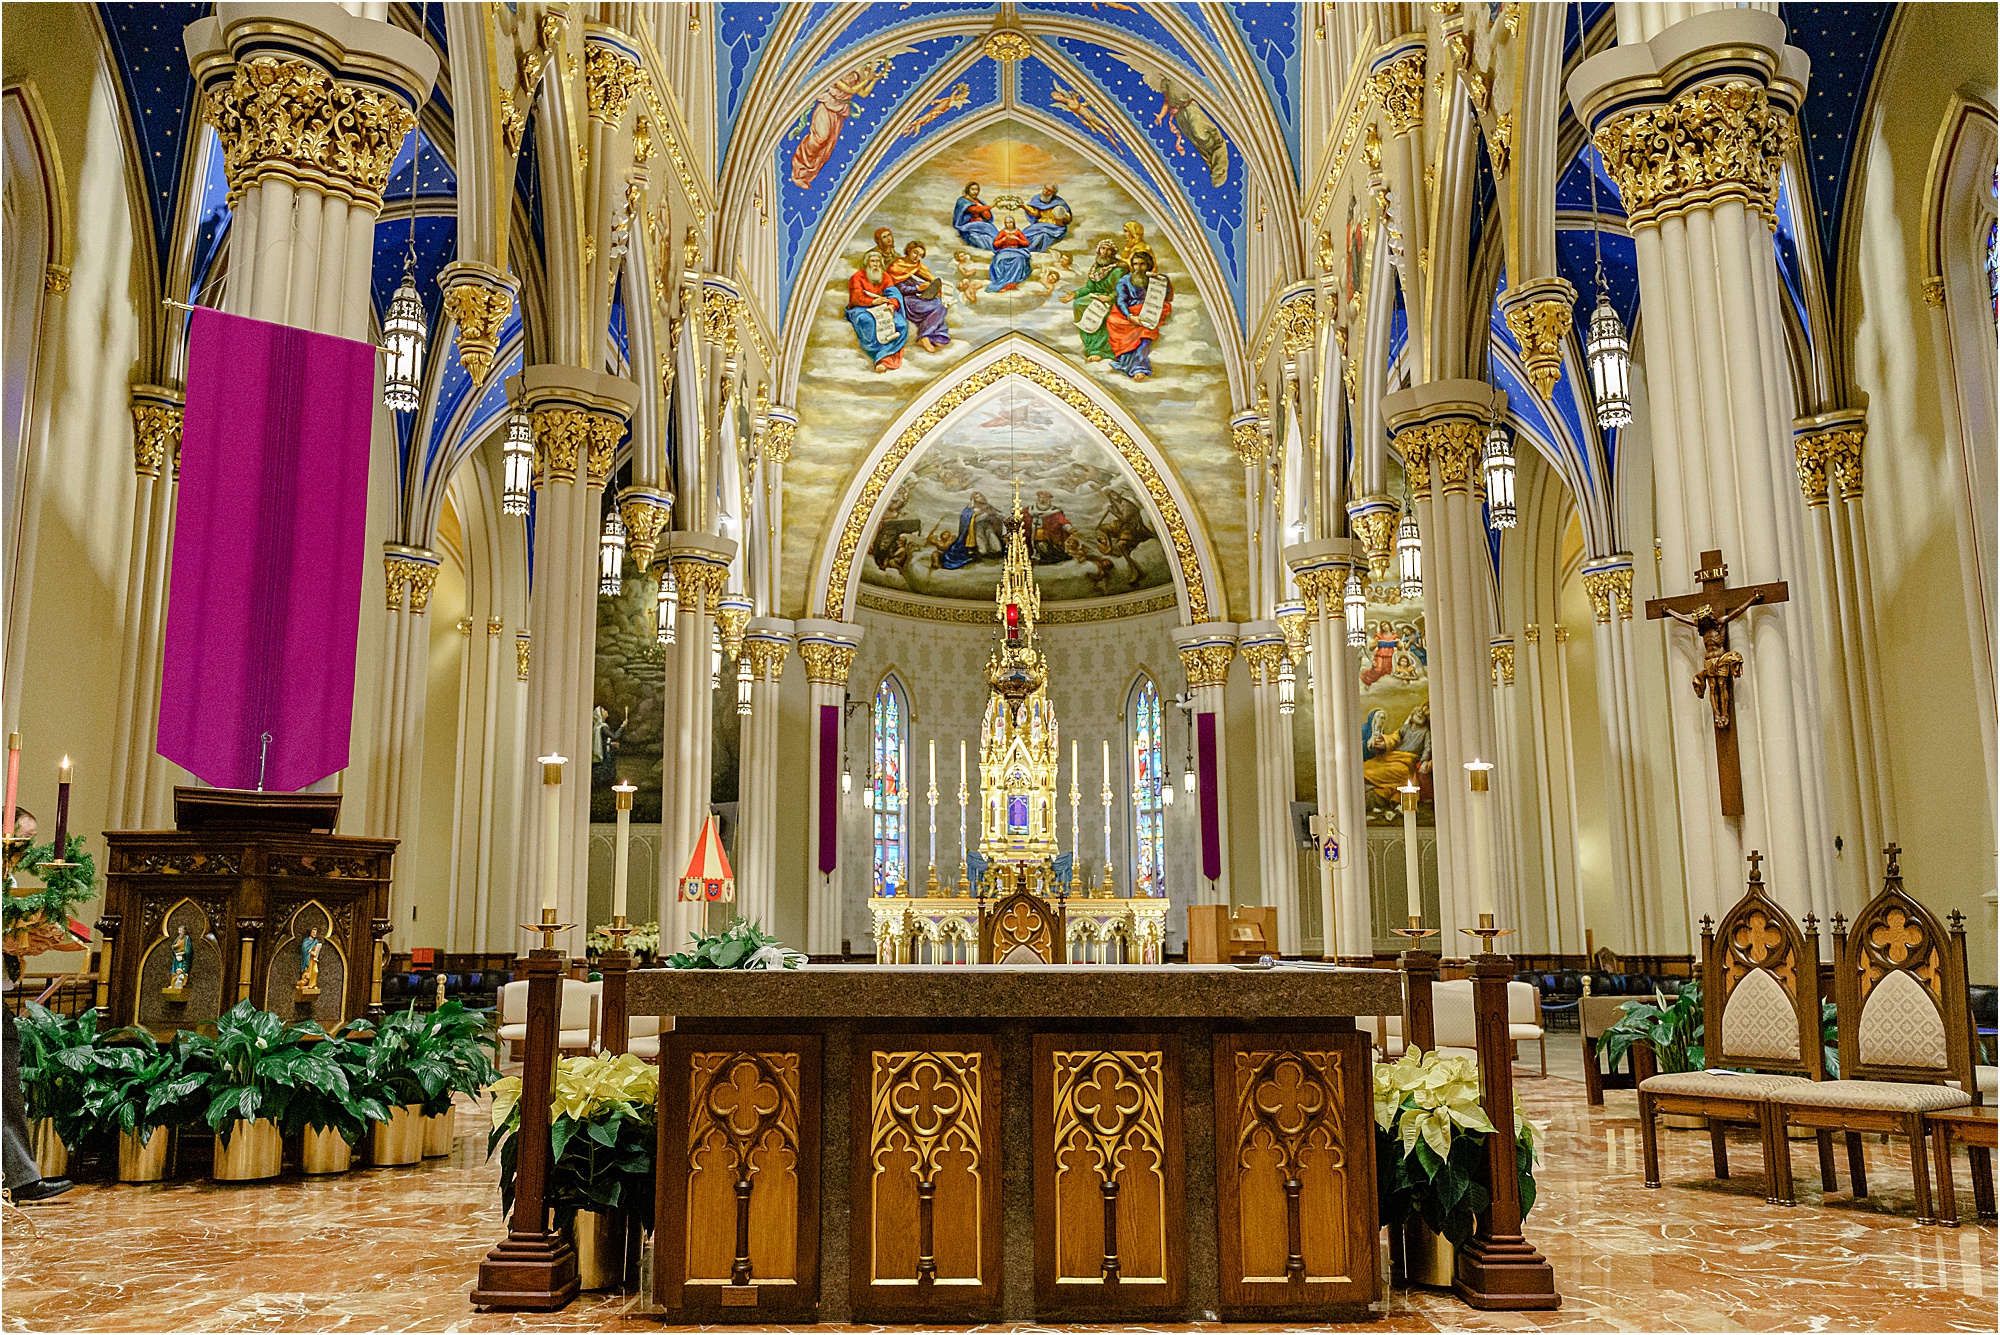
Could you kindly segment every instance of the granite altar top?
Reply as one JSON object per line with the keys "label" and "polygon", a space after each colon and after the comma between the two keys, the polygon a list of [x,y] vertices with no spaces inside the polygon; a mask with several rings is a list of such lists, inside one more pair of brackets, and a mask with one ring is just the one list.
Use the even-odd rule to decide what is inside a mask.
{"label": "granite altar top", "polygon": [[756,1018],[1079,1018],[1271,1020],[1391,1014],[1401,1009],[1401,974],[1391,970],[1306,967],[1036,965],[908,966],[860,964],[807,966],[794,970],[633,970],[627,977],[629,1013],[719,1019]]}

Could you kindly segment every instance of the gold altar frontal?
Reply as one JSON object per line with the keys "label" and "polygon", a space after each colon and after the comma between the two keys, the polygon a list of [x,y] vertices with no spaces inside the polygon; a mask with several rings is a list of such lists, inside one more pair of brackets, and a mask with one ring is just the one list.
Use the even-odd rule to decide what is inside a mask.
{"label": "gold altar frontal", "polygon": [[[962,964],[978,962],[979,924],[982,900],[951,896],[880,896],[870,899],[877,962],[884,964]],[[1107,898],[1072,896],[1064,901],[1066,957],[1070,963],[1109,964],[1161,964],[1164,958],[1166,921],[1171,901],[1163,897]]]}

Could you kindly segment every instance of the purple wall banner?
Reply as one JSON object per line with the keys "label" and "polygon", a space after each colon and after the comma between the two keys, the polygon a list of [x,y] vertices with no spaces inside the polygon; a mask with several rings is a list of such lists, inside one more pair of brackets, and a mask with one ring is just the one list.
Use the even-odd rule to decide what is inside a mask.
{"label": "purple wall banner", "polygon": [[202,308],[191,315],[180,472],[162,670],[158,751],[212,786],[294,792],[346,767],[349,755],[376,375],[374,346]]}
{"label": "purple wall banner", "polygon": [[1202,870],[1204,878],[1212,882],[1218,880],[1222,873],[1221,834],[1217,763],[1216,714],[1199,712],[1196,716],[1197,730],[1197,757],[1200,815]]}
{"label": "purple wall banner", "polygon": [[820,708],[820,752],[818,796],[819,845],[818,850],[818,870],[829,875],[838,868],[838,820],[840,797],[840,749],[841,707],[837,704],[822,704]]}

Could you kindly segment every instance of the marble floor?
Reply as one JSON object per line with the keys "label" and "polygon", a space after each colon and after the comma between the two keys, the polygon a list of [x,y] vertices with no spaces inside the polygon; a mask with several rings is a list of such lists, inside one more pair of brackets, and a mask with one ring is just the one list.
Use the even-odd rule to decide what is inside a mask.
{"label": "marble floor", "polygon": [[[1548,1126],[1548,1154],[1527,1232],[1553,1263],[1564,1302],[1553,1314],[1477,1314],[1441,1292],[1390,1292],[1376,1330],[1987,1331],[1997,1327],[1996,1228],[1972,1225],[1967,1163],[1957,1163],[1964,1227],[1917,1226],[1903,1145],[1869,1144],[1870,1200],[1820,1199],[1812,1146],[1795,1144],[1800,1205],[1787,1210],[1764,1203],[1756,1143],[1747,1133],[1736,1146],[1737,1177],[1718,1183],[1708,1177],[1708,1136],[1690,1131],[1664,1134],[1662,1190],[1643,1189],[1635,1095],[1614,1090],[1601,1110],[1585,1105],[1576,1038],[1554,1036],[1547,1079],[1527,1073],[1517,1082],[1525,1109]],[[414,1167],[256,1185],[81,1186],[58,1201],[7,1212],[0,1224],[0,1327],[7,1331],[359,1331],[662,1330],[618,1295],[586,1295],[561,1314],[476,1313],[466,1300],[480,1257],[502,1235],[494,1166],[484,1160],[485,1112],[462,1106],[455,1153]]]}

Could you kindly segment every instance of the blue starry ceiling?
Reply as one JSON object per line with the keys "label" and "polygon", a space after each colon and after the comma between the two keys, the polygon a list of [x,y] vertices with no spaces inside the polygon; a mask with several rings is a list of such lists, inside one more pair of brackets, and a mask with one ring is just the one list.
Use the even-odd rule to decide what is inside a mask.
{"label": "blue starry ceiling", "polygon": [[895,128],[896,140],[869,171],[862,193],[910,153],[935,140],[953,124],[997,104],[1001,95],[1001,70],[997,62],[982,58],[954,75],[944,85],[931,88],[932,96],[920,106],[913,103],[911,112]]}
{"label": "blue starry ceiling", "polygon": [[97,9],[130,115],[146,187],[156,256],[163,266],[171,250],[171,237],[189,133],[196,126],[196,92],[182,38],[184,28],[210,12],[207,4],[102,4]]}
{"label": "blue starry ceiling", "polygon": [[1896,7],[1888,4],[1782,4],[1779,9],[1788,27],[1788,41],[1804,50],[1811,59],[1811,74],[1798,122],[1809,174],[1814,227],[1827,273],[1832,274],[1837,256],[1842,212],[1870,84],[1886,40]]}
{"label": "blue starry ceiling", "polygon": [[1168,218],[1179,214],[1155,176],[1151,163],[1134,149],[1139,140],[1128,120],[1114,112],[1108,114],[1078,85],[1082,82],[1067,72],[1058,72],[1037,56],[1016,64],[1016,104],[1039,111],[1074,131],[1125,166],[1146,188]]}
{"label": "blue starry ceiling", "polygon": [[1256,60],[1259,75],[1286,134],[1288,151],[1296,174],[1303,166],[1297,130],[1299,121],[1295,100],[1299,79],[1298,5],[1287,3],[1240,3],[1229,6],[1227,12]]}
{"label": "blue starry ceiling", "polygon": [[766,50],[767,40],[785,6],[768,0],[745,0],[720,6],[714,28],[719,90],[717,149],[718,160],[725,156],[734,126],[743,106],[744,96]]}

